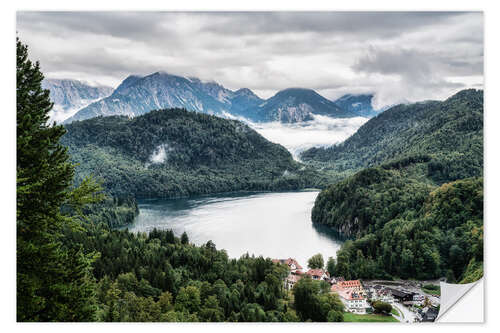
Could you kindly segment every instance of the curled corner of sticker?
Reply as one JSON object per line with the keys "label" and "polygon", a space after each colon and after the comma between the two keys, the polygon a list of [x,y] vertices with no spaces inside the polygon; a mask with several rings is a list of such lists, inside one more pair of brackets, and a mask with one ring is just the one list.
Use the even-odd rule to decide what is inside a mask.
{"label": "curled corner of sticker", "polygon": [[460,322],[479,323],[484,321],[484,281],[482,277],[480,280],[467,284],[451,284],[443,282],[440,282],[441,291],[440,308],[438,315],[435,322]]}

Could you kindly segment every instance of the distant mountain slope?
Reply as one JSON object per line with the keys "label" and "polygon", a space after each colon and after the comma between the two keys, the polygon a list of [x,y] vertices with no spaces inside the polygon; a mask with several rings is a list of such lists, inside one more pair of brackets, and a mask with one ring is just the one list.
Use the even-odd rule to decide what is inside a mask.
{"label": "distant mountain slope", "polygon": [[322,167],[338,173],[351,173],[362,168],[374,166],[399,160],[403,163],[410,163],[411,159],[422,160],[427,160],[425,172],[435,181],[439,183],[474,176],[482,175],[483,161],[483,91],[470,89],[462,91],[442,102],[432,101],[407,105],[398,105],[382,113],[366,122],[357,132],[344,142],[329,148],[312,148],[301,154],[302,160],[312,163],[319,163]]}
{"label": "distant mountain slope", "polygon": [[372,105],[372,101],[374,96],[373,94],[346,94],[334,101],[334,103],[342,109],[362,117],[372,117],[376,115],[381,111],[375,110]]}
{"label": "distant mountain slope", "polygon": [[336,118],[342,118],[355,117],[356,115],[352,112],[344,110],[331,101],[323,97],[313,90],[300,88],[289,88],[279,92],[269,99],[262,103],[256,111],[256,118],[260,121],[278,121],[287,123],[291,123],[305,121],[313,119],[313,114],[324,115]]}
{"label": "distant mountain slope", "polygon": [[347,110],[320,95],[312,89],[292,88],[283,90],[267,100],[262,99],[246,88],[233,91],[215,82],[203,82],[196,78],[183,77],[162,72],[158,72],[144,77],[132,75],[125,79],[110,96],[91,104],[80,110],[72,117],[67,119],[66,124],[76,120],[83,120],[98,116],[108,116],[115,115],[136,116],[144,114],[152,110],[178,107],[197,112],[227,117],[242,117],[254,122],[264,122],[275,121],[290,123],[312,120],[314,115],[324,115],[334,118],[342,118],[355,117],[360,115],[366,116],[366,103],[360,108],[351,108]]}
{"label": "distant mountain slope", "polygon": [[233,116],[240,116],[252,120],[257,121],[258,116],[257,116],[255,111],[257,107],[265,101],[253,93],[250,89],[246,88],[242,88],[234,92],[234,93],[231,97],[231,106],[230,111]]}
{"label": "distant mountain slope", "polygon": [[61,142],[67,146],[74,162],[79,164],[77,168],[77,179],[81,179],[91,173],[103,179],[105,188],[111,193],[118,196],[133,195],[140,198],[153,197],[173,197],[241,190],[289,190],[313,186],[312,180],[319,178],[314,173],[293,160],[289,152],[281,146],[270,142],[246,125],[238,121],[225,119],[179,109],[151,111],[144,115],[130,119],[126,117],[99,117],[66,125],[67,131]]}
{"label": "distant mountain slope", "polygon": [[112,93],[113,88],[105,86],[91,86],[82,82],[77,80],[61,79],[46,79],[42,81],[42,88],[50,90],[50,100],[54,103],[54,107],[50,114],[51,120],[55,120],[59,123],[71,116],[79,109],[98,99],[108,96]]}
{"label": "distant mountain slope", "polygon": [[124,80],[111,96],[92,104],[81,110],[66,122],[86,119],[102,115],[103,116],[117,115],[136,116],[144,114],[152,110],[177,107],[208,114],[223,115],[233,111],[237,114],[262,102],[263,101],[248,89],[241,89],[234,92],[214,82],[203,82],[196,78],[190,78],[168,74],[163,72],[157,72],[150,75],[143,77],[133,75]]}

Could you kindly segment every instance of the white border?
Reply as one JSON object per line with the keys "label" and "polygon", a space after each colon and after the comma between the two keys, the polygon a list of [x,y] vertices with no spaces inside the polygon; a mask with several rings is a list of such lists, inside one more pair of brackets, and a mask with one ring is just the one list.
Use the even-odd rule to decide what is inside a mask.
{"label": "white border", "polygon": [[[2,40],[1,65],[2,117],[0,133],[1,137],[3,159],[1,164],[2,187],[1,206],[3,229],[1,236],[3,266],[1,278],[2,296],[0,312],[2,320],[2,327],[7,332],[13,330],[45,332],[57,332],[119,329],[128,332],[134,332],[138,330],[157,331],[173,330],[213,332],[253,332],[257,330],[285,330],[289,332],[303,332],[309,330],[356,330],[360,329],[378,332],[409,330],[437,331],[447,327],[457,332],[493,328],[496,315],[494,303],[498,303],[498,269],[489,258],[499,252],[497,237],[500,237],[498,210],[494,210],[495,204],[499,199],[499,159],[498,148],[500,128],[500,109],[498,100],[499,78],[499,61],[500,57],[498,43],[499,20],[498,1],[464,1],[460,0],[448,1],[425,0],[415,1],[396,1],[392,0],[364,1],[355,0],[332,2],[314,0],[300,1],[291,0],[285,1],[254,0],[243,3],[232,1],[204,1],[185,0],[177,2],[163,2],[147,0],[96,1],[90,0],[78,3],[60,0],[52,1],[21,0],[2,4],[0,33]],[[15,96],[13,88],[15,84],[15,14],[17,10],[243,10],[381,10],[479,10],[485,12],[485,164],[485,259],[486,283],[485,325],[463,324],[429,325],[379,324],[349,324],[333,325],[316,323],[312,324],[183,324],[24,324],[15,324],[15,149]]]}

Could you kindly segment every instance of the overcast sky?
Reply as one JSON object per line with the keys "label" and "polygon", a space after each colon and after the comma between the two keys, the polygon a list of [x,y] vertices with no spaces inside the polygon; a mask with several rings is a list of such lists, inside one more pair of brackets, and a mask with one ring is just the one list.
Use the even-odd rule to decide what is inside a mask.
{"label": "overcast sky", "polygon": [[328,98],[333,99],[345,93],[374,92],[378,106],[409,100],[442,99],[465,87],[483,88],[483,13],[404,12],[244,12],[203,13],[161,12],[17,12],[17,34],[29,47],[30,58],[41,62],[42,71],[50,78],[72,78],[115,87],[130,74],[148,74],[158,71],[216,81],[229,89],[250,88],[264,99],[287,87],[304,87],[313,89]]}

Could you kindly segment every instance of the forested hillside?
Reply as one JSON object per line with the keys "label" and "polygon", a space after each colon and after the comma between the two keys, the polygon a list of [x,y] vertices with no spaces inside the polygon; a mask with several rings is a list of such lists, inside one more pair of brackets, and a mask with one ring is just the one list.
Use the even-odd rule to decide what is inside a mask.
{"label": "forested hillside", "polygon": [[133,196],[138,198],[153,197],[175,197],[240,190],[293,190],[315,185],[318,180],[315,172],[294,161],[288,151],[281,146],[270,142],[243,123],[179,109],[169,109],[154,111],[132,119],[125,117],[99,117],[66,125],[67,133],[60,141],[68,147],[73,162],[78,163],[76,178],[77,182],[92,174],[102,180],[106,191],[115,196]]}
{"label": "forested hillside", "polygon": [[[109,187],[107,192],[122,193],[128,186],[149,193],[140,186],[141,180],[147,187],[157,173],[145,174],[149,167],[176,171],[179,178],[199,180],[198,171],[208,184],[217,185],[210,175],[202,171],[214,168],[217,177],[227,173],[242,184],[249,184],[251,177],[265,176],[263,184],[279,186],[280,180],[271,184],[272,176],[281,174],[285,170],[291,172],[300,167],[281,146],[270,143],[241,123],[178,110],[158,111],[132,120],[118,117],[78,122],[71,126],[69,136],[63,126],[46,125],[51,104],[48,91],[41,88],[43,77],[38,64],[28,60],[27,47],[17,40],[17,211],[16,231],[17,321],[50,321],[176,321],[343,321],[343,305],[337,296],[329,294],[329,284],[304,278],[298,294],[293,297],[283,289],[283,278],[288,275],[288,267],[260,257],[243,256],[239,259],[230,259],[210,241],[202,246],[192,245],[185,233],[178,239],[171,230],[135,234],[113,228],[133,219],[138,212],[134,197],[106,197],[93,178],[82,178],[98,165],[103,176],[116,176],[119,181],[118,188]],[[62,135],[71,150],[75,150],[81,168],[75,183],[75,170],[67,150],[60,142]],[[129,180],[138,174],[141,178],[136,183]],[[206,190],[196,187],[193,192]],[[137,174],[126,174],[133,169]]]}
{"label": "forested hillside", "polygon": [[200,321],[265,322],[313,320],[318,321],[342,321],[343,306],[337,295],[328,294],[330,285],[309,279],[304,279],[301,296],[296,296],[294,301],[283,288],[282,280],[288,273],[287,265],[275,264],[269,259],[245,255],[238,259],[229,259],[225,251],[217,250],[212,241],[198,247],[189,243],[186,233],[177,239],[171,230],[163,231],[154,230],[148,234],[134,234],[127,231],[112,230],[94,218],[91,224],[84,224],[84,231],[65,230],[64,244],[69,248],[80,246],[88,253],[100,253],[93,265],[95,297],[91,302],[95,309],[93,321],[140,321],[195,322]]}
{"label": "forested hillside", "polygon": [[327,149],[316,149],[308,151],[302,156],[339,174],[336,179],[343,179],[318,194],[312,213],[313,223],[327,225],[351,238],[337,254],[338,272],[346,277],[373,278],[433,279],[445,276],[449,281],[470,282],[482,277],[483,249],[483,92],[475,90],[464,90],[442,102],[430,102],[396,106],[370,120],[343,144]]}
{"label": "forested hillside", "polygon": [[328,225],[339,230],[351,230],[354,239],[345,243],[337,254],[337,272],[347,278],[400,278],[431,279],[446,277],[449,282],[472,282],[481,277],[483,269],[483,183],[482,178],[470,178],[445,184],[432,190],[425,185],[408,180],[408,184],[401,187],[399,175],[376,169],[368,169],[331,187],[319,195],[313,211],[313,222]]}
{"label": "forested hillside", "polygon": [[432,101],[406,105],[398,105],[369,120],[351,137],[341,144],[326,148],[313,148],[301,154],[303,161],[322,167],[324,171],[337,174],[338,180],[360,169],[407,159],[427,159],[423,174],[438,184],[459,179],[482,175],[483,161],[483,91],[470,89],[462,91],[442,102]]}

